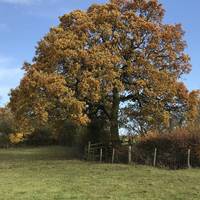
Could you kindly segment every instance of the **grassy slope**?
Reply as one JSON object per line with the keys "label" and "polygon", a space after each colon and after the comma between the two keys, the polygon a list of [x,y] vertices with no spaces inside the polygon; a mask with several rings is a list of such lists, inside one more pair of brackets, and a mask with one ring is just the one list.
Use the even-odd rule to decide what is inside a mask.
{"label": "grassy slope", "polygon": [[73,160],[68,160],[64,159],[70,156],[65,154],[70,151],[59,147],[52,147],[50,148],[20,149],[0,150],[0,199],[3,200],[47,200],[56,199],[54,200],[78,199],[83,200],[108,199],[119,200],[117,199],[152,200],[200,200],[200,170],[195,169],[191,170],[186,170],[172,171],[157,169],[141,166],[137,166],[102,164],[89,163]]}

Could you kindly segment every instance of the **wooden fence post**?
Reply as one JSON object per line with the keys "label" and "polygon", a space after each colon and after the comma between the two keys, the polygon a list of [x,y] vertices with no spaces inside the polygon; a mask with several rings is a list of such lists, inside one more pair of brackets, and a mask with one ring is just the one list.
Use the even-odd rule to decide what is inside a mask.
{"label": "wooden fence post", "polygon": [[131,146],[129,144],[128,155],[128,163],[131,164]]}
{"label": "wooden fence post", "polygon": [[100,162],[102,162],[102,158],[103,150],[104,149],[100,148]]}
{"label": "wooden fence post", "polygon": [[90,153],[91,143],[89,140],[88,144],[87,155],[87,159],[88,161],[90,157]]}
{"label": "wooden fence post", "polygon": [[191,160],[190,157],[191,159],[191,151],[192,150],[188,149],[188,153],[187,162],[188,168],[191,168],[191,162],[190,164]]}
{"label": "wooden fence post", "polygon": [[112,163],[114,163],[115,153],[115,149],[113,147],[112,152]]}
{"label": "wooden fence post", "polygon": [[153,166],[155,167],[156,166],[157,154],[157,149],[156,147],[154,151],[154,155]]}

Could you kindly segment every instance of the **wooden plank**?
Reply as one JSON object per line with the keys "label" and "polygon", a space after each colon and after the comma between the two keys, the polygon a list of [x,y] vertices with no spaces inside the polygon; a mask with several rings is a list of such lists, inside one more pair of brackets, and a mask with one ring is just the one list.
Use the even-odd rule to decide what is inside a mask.
{"label": "wooden plank", "polygon": [[114,163],[115,155],[115,149],[113,147],[112,154],[112,163]]}
{"label": "wooden plank", "polygon": [[129,145],[128,152],[128,162],[130,165],[132,161],[131,157],[132,159],[131,152],[131,148],[132,150],[131,145]]}
{"label": "wooden plank", "polygon": [[191,151],[192,150],[188,149],[188,153],[187,162],[188,168],[191,168]]}
{"label": "wooden plank", "polygon": [[87,160],[91,159],[90,158],[90,154],[91,142],[89,140],[88,145],[87,156]]}
{"label": "wooden plank", "polygon": [[101,147],[100,152],[100,164],[102,161],[103,149]]}
{"label": "wooden plank", "polygon": [[103,144],[101,143],[91,143],[91,147],[99,146],[103,146]]}
{"label": "wooden plank", "polygon": [[154,151],[154,155],[153,166],[155,167],[156,166],[157,154],[157,149],[156,147]]}

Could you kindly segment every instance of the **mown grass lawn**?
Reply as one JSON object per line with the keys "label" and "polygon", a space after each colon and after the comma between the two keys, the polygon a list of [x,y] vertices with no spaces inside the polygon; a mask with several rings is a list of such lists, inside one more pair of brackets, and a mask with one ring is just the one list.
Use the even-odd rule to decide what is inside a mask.
{"label": "mown grass lawn", "polygon": [[82,161],[74,160],[70,160],[70,150],[59,147],[28,148],[0,150],[0,200],[7,200],[64,200],[69,199],[92,200],[98,199],[127,200],[200,200],[200,170],[198,169],[171,171],[173,170],[155,169],[150,167],[122,165],[116,164],[112,165],[108,164],[89,163]]}

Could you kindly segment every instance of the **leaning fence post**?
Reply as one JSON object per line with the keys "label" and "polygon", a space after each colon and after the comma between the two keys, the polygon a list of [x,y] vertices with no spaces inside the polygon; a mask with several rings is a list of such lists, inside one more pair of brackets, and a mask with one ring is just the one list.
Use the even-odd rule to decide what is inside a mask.
{"label": "leaning fence post", "polygon": [[156,147],[154,151],[154,156],[153,165],[155,168],[156,164],[157,154],[157,149]]}
{"label": "leaning fence post", "polygon": [[128,162],[130,165],[131,161],[131,146],[129,144],[128,155]]}
{"label": "leaning fence post", "polygon": [[102,162],[102,156],[103,152],[102,148],[100,148],[100,162]]}
{"label": "leaning fence post", "polygon": [[190,160],[191,155],[191,151],[192,150],[188,149],[188,153],[187,162],[188,168],[191,168],[191,164],[190,162],[191,158]]}
{"label": "leaning fence post", "polygon": [[91,142],[89,140],[88,144],[87,155],[88,153],[87,157],[87,160],[89,160],[90,154]]}
{"label": "leaning fence post", "polygon": [[115,149],[113,147],[112,152],[112,163],[114,163],[115,153]]}

